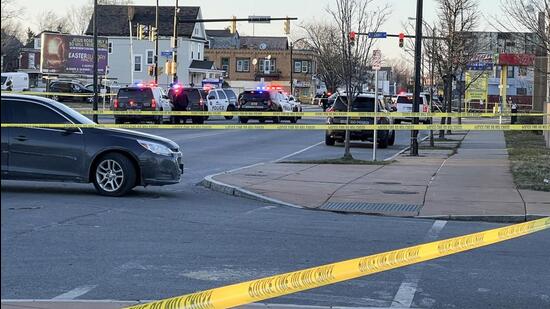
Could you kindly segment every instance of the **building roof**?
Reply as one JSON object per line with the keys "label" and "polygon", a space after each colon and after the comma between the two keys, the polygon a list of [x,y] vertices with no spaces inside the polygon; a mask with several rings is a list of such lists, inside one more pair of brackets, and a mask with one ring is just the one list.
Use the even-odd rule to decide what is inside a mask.
{"label": "building roof", "polygon": [[[146,25],[155,25],[155,6],[116,5],[98,5],[97,9],[98,19],[98,35],[103,36],[129,36],[129,25],[128,20],[129,12],[133,12],[133,17],[132,21],[133,25],[139,24]],[[157,32],[159,36],[173,36],[174,6],[159,6],[159,28]],[[194,7],[180,6],[178,16],[179,20],[186,19],[196,19],[199,17],[200,7]],[[178,36],[183,37],[192,37],[195,23],[178,24],[178,26]],[[93,35],[93,15],[87,28],[86,34]],[[133,30],[135,34],[135,27]]]}
{"label": "building roof", "polygon": [[207,28],[206,33],[206,35],[209,37],[232,37],[236,35],[232,33],[231,32],[229,29],[214,29],[208,30]]}
{"label": "building roof", "polygon": [[189,68],[192,69],[210,70],[214,69],[214,62],[212,61],[207,61],[193,60]]}
{"label": "building roof", "polygon": [[270,37],[248,36],[240,36],[240,49],[248,49],[271,50],[288,50],[288,41],[286,37]]}

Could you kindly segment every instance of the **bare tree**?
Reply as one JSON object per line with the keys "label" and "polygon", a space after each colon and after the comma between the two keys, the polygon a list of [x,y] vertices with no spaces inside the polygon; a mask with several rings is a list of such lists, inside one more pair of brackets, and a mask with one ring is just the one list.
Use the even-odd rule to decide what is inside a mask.
{"label": "bare tree", "polygon": [[[93,1],[91,0],[86,3],[80,6],[72,5],[67,13],[66,17],[67,23],[71,33],[76,34],[84,34],[86,31],[89,23],[93,14]],[[98,5],[128,5],[133,3],[132,0],[98,0]]]}
{"label": "bare tree", "polygon": [[[374,0],[336,0],[335,8],[327,8],[328,13],[332,15],[339,36],[340,46],[334,46],[339,49],[342,55],[340,64],[333,64],[340,67],[340,75],[345,85],[347,101],[347,108],[349,112],[357,94],[361,92],[366,76],[367,68],[370,63],[371,52],[374,41],[366,36],[358,36],[353,43],[348,37],[351,32],[365,33],[378,31],[380,27],[386,20],[390,12],[389,6],[380,7],[374,8]],[[350,149],[350,131],[346,129],[344,159],[353,159]],[[346,122],[349,126],[349,116]]]}
{"label": "bare tree", "polygon": [[1,11],[2,29],[4,23],[16,18],[18,18],[23,13],[23,9],[15,4],[18,1],[10,0],[1,0]]}
{"label": "bare tree", "polygon": [[397,59],[391,59],[387,61],[387,62],[392,69],[392,81],[396,83],[397,88],[403,88],[407,90],[413,86],[410,82],[413,75],[413,70],[410,64],[403,58]]}
{"label": "bare tree", "polygon": [[[546,53],[550,53],[550,35],[548,32],[550,25],[550,0],[501,0],[501,7],[504,14],[504,19],[499,18],[495,18],[498,27],[508,32],[530,32],[535,34],[535,41],[530,43],[535,44],[546,51]],[[540,27],[539,20],[539,14],[541,13],[545,15],[544,19],[545,27],[544,27]]]}
{"label": "bare tree", "polygon": [[341,39],[336,28],[333,24],[325,23],[317,23],[313,22],[302,27],[306,34],[307,42],[310,48],[312,48],[316,55],[317,65],[317,77],[325,83],[329,92],[335,92],[339,86],[343,84],[340,72],[339,73],[340,68],[334,65],[342,62],[341,58],[342,54],[334,47],[341,46]]}
{"label": "bare tree", "polygon": [[60,16],[52,10],[48,10],[50,11],[45,11],[38,15],[36,19],[36,23],[39,32],[46,31],[55,31],[64,33],[69,31],[68,21],[63,17]]}

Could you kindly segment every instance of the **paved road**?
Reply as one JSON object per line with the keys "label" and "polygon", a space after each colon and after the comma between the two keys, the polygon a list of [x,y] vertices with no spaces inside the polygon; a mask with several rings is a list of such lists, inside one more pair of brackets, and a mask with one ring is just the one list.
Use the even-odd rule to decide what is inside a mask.
{"label": "paved road", "polygon": [[[1,291],[3,299],[44,299],[59,298],[132,300],[139,299],[157,299],[321,264],[407,246],[430,240],[464,234],[499,226],[495,224],[403,219],[325,213],[279,207],[212,192],[196,185],[206,175],[255,163],[280,159],[323,141],[323,132],[251,131],[192,131],[150,130],[174,140],[183,147],[186,167],[185,179],[180,185],[137,189],[127,197],[115,199],[96,196],[91,185],[16,182],[2,181],[1,210]],[[373,276],[276,299],[270,303],[367,307],[478,308],[540,308],[550,305],[550,274],[547,263],[550,250],[550,232],[546,231],[479,250]],[[338,157],[343,149],[318,145],[288,159],[315,157]],[[389,157],[408,143],[408,132],[399,132],[396,146],[380,153],[380,158]],[[354,147],[355,157],[369,159],[371,150],[367,147]]]}

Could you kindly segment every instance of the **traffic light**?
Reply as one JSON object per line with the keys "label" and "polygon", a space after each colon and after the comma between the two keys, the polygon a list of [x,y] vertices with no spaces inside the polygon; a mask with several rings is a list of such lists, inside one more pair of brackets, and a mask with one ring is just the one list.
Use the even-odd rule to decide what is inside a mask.
{"label": "traffic light", "polygon": [[164,70],[167,75],[173,75],[172,66],[172,60],[171,62],[170,60],[165,63],[165,70]]}
{"label": "traffic light", "polygon": [[145,25],[138,24],[137,27],[137,36],[138,40],[142,40],[144,38],[145,34]]}
{"label": "traffic light", "polygon": [[157,28],[155,27],[151,27],[149,35],[150,39],[150,41],[154,41],[153,42],[157,40]]}
{"label": "traffic light", "polygon": [[148,69],[148,75],[150,76],[154,76],[154,65],[149,65],[147,69]]}
{"label": "traffic light", "polygon": [[404,47],[404,42],[405,34],[403,33],[399,33],[399,47],[402,48]]}
{"label": "traffic light", "polygon": [[349,42],[349,44],[353,46],[355,43],[357,34],[355,34],[357,33],[353,31],[348,34]]}
{"label": "traffic light", "polygon": [[[291,34],[290,33],[291,26],[290,21],[290,20],[291,19],[286,19],[284,23],[284,33],[287,35]],[[286,17],[288,18],[288,16]]]}
{"label": "traffic light", "polygon": [[237,25],[236,16],[233,16],[232,19],[230,26],[230,31],[233,35],[234,34],[237,32]]}

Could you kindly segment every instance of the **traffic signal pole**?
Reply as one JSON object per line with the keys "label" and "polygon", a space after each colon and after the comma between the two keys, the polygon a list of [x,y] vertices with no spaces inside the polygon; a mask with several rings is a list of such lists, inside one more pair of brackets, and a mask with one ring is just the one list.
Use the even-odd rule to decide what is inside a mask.
{"label": "traffic signal pole", "polygon": [[159,46],[158,35],[159,35],[158,31],[159,23],[159,0],[157,0],[156,3],[155,27],[156,29],[155,45],[154,66],[154,70],[155,84],[158,85],[158,62]]}
{"label": "traffic signal pole", "polygon": [[[420,102],[421,98],[420,94],[421,90],[421,72],[422,50],[422,38],[423,16],[423,0],[417,0],[416,24],[415,47],[415,77],[414,94],[413,113],[418,113],[419,111]],[[411,156],[419,156],[418,147],[418,130],[411,130],[410,153]],[[413,126],[419,123],[419,117],[413,117]]]}
{"label": "traffic signal pole", "polygon": [[174,40],[173,47],[173,53],[172,60],[175,67],[175,69],[173,73],[173,83],[177,83],[178,79],[177,72],[177,58],[178,38],[178,33],[177,29],[178,25],[178,18],[177,16],[179,8],[178,5],[178,0],[176,0],[175,3],[174,15],[173,36],[173,42]]}
{"label": "traffic signal pole", "polygon": [[[94,0],[93,24],[93,47],[94,51],[93,74],[93,87],[94,91],[93,102],[93,110],[96,111],[98,110],[98,39],[97,34],[98,30],[97,23],[97,0]],[[97,123],[98,121],[98,115],[97,113],[93,115],[93,121]]]}

